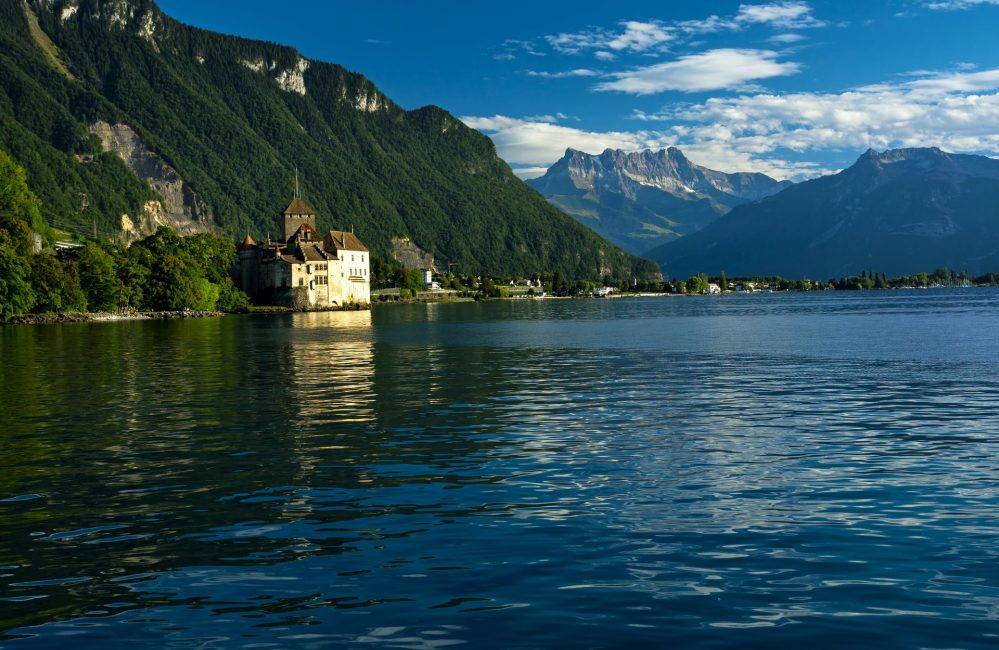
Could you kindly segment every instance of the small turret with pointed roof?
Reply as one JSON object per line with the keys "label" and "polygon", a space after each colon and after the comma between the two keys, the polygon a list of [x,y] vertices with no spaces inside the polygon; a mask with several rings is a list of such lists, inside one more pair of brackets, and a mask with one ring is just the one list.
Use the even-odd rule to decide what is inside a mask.
{"label": "small turret with pointed roof", "polygon": [[237,245],[237,251],[252,249],[256,247],[256,242],[248,232],[246,236],[241,243]]}

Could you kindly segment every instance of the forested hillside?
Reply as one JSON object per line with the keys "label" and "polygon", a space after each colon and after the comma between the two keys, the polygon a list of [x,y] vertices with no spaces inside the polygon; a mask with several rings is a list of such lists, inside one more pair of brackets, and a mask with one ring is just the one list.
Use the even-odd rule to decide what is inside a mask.
{"label": "forested hillside", "polygon": [[[300,173],[302,194],[318,212],[320,227],[354,228],[376,255],[390,259],[393,238],[406,238],[465,273],[513,274],[557,270],[572,278],[655,274],[655,265],[622,252],[550,205],[518,179],[497,156],[491,141],[436,106],[406,112],[382,94],[370,81],[339,66],[305,59],[292,48],[217,34],[182,25],[145,0],[1,0],[0,5],[0,146],[27,170],[29,184],[41,200],[45,217],[59,228],[111,237],[133,223],[138,235],[152,233],[159,223],[238,236],[249,232],[260,239],[277,232],[277,215],[291,197],[296,167]],[[135,140],[113,152],[113,138]]]}

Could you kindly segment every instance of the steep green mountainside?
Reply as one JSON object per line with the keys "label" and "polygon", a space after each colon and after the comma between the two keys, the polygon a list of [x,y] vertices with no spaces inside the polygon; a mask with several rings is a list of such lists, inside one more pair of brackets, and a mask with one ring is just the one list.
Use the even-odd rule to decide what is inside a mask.
{"label": "steep green mountainside", "polygon": [[397,106],[364,77],[333,64],[307,60],[292,48],[208,32],[175,22],[147,0],[0,0],[0,146],[27,170],[29,181],[52,224],[77,233],[97,230],[106,237],[134,227],[135,235],[151,232],[157,223],[169,223],[182,231],[216,230],[237,237],[249,232],[259,239],[278,232],[278,214],[292,196],[296,167],[300,174],[302,196],[318,211],[320,227],[354,228],[376,255],[390,259],[393,239],[406,238],[465,273],[513,274],[557,270],[572,278],[656,273],[655,265],[622,252],[550,205],[520,181],[498,157],[490,140],[433,105],[409,112]]}
{"label": "steep green mountainside", "polygon": [[738,207],[700,231],[649,252],[669,276],[684,277],[700,272],[717,273],[723,270],[730,276],[778,275],[788,278],[828,279],[873,272],[895,276],[943,267],[976,275],[999,268],[999,161],[982,156],[950,154],[931,147],[865,153],[855,164],[839,173],[800,183],[761,201]]}
{"label": "steep green mountainside", "polygon": [[628,152],[608,149],[597,156],[571,149],[541,177],[527,181],[553,204],[625,250],[640,255],[657,246],[701,229],[735,206],[775,194],[792,184],[787,181],[779,181],[759,173],[723,173],[693,163],[676,147],[655,151]]}

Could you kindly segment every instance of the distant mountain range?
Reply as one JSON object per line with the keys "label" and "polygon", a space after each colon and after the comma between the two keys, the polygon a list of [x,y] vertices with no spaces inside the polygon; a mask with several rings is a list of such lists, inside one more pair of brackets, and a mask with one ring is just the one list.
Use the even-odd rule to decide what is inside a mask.
{"label": "distant mountain range", "polygon": [[541,177],[527,181],[553,204],[627,251],[642,254],[664,243],[700,230],[736,206],[775,194],[791,184],[759,173],[724,173],[694,164],[676,147],[657,151],[628,152],[608,149],[598,156],[571,149]]}
{"label": "distant mountain range", "polygon": [[778,275],[789,278],[826,279],[870,272],[900,275],[946,267],[975,274],[999,269],[999,161],[984,156],[949,154],[936,148],[911,148],[877,152],[870,149],[850,167],[838,173],[797,184],[760,201],[740,206],[697,232],[648,252],[668,276],[684,277],[701,272],[715,274],[724,270],[729,277],[740,275]]}
{"label": "distant mountain range", "polygon": [[514,176],[489,139],[436,106],[404,111],[363,76],[333,64],[308,59],[289,47],[214,33],[181,24],[167,16],[151,0],[5,0],[0,3],[0,146],[26,169],[30,186],[43,202],[44,215],[64,230],[135,239],[166,223],[182,232],[217,231],[241,238],[249,232],[259,239],[278,233],[278,214],[292,196],[298,168],[302,195],[318,211],[320,228],[354,229],[375,255],[385,259],[403,256],[425,259],[429,252],[461,273],[520,274],[557,270],[571,279],[656,274],[655,265],[621,251],[555,208]]}

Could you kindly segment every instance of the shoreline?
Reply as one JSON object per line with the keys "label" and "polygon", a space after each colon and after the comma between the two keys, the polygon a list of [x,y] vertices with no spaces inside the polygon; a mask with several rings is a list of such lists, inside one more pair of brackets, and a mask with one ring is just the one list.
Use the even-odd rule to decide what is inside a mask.
{"label": "shoreline", "polygon": [[244,313],[230,313],[219,311],[184,310],[109,312],[76,312],[32,314],[24,314],[5,321],[0,321],[0,325],[40,325],[161,320],[176,320],[198,318],[215,318],[231,315],[278,315],[298,313],[355,311],[370,310],[370,305],[356,305],[316,309],[295,309],[277,306],[255,307]]}
{"label": "shoreline", "polygon": [[5,325],[36,325],[78,323],[111,322],[151,320],[169,320],[195,318],[207,318],[224,316],[225,312],[215,311],[204,311],[176,310],[174,311],[135,312],[76,312],[60,313],[26,314],[12,318],[0,324]]}
{"label": "shoreline", "polygon": [[215,318],[230,315],[276,315],[317,312],[333,312],[371,310],[377,307],[393,305],[436,304],[513,301],[566,300],[649,298],[719,297],[723,295],[744,295],[841,292],[850,293],[883,292],[896,290],[963,289],[984,288],[992,285],[973,285],[969,287],[932,286],[928,287],[895,287],[880,289],[851,290],[833,289],[808,291],[796,290],[728,291],[721,294],[685,294],[681,293],[631,292],[616,293],[605,296],[528,296],[524,295],[482,298],[463,297],[439,299],[415,298],[382,301],[374,299],[371,303],[327,308],[297,309],[275,306],[251,307],[250,311],[243,313],[230,313],[219,311],[174,310],[141,312],[81,312],[26,314],[0,322],[0,326],[9,325],[37,325],[186,319],[197,318]]}

